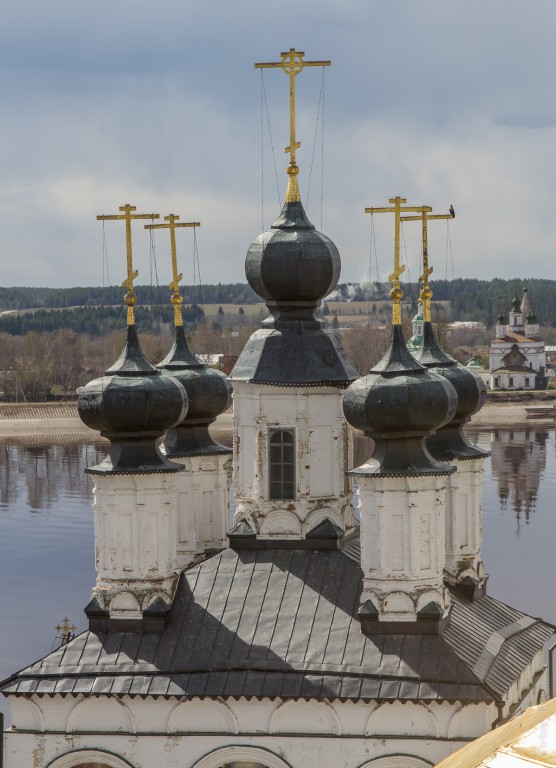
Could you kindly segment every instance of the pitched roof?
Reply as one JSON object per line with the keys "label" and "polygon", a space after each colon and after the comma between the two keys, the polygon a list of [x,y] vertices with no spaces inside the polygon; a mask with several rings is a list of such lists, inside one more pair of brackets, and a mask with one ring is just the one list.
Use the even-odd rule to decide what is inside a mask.
{"label": "pitched roof", "polygon": [[517,342],[523,344],[532,342],[536,343],[543,342],[543,339],[537,336],[526,336],[526,335],[513,332],[506,332],[505,336],[496,338],[491,341],[491,344],[500,344],[515,343]]}
{"label": "pitched roof", "polygon": [[454,594],[451,623],[443,635],[363,635],[356,617],[362,582],[356,547],[352,541],[348,552],[309,550],[225,550],[182,573],[167,628],[161,633],[96,633],[89,631],[3,682],[0,688],[6,695],[82,694],[124,696],[288,698],[410,700],[491,701],[502,696],[552,633],[552,628],[487,596],[473,603]]}
{"label": "pitched roof", "polygon": [[538,371],[529,367],[521,365],[511,365],[509,366],[505,365],[499,368],[491,370],[491,374],[499,373],[517,373],[530,374],[538,375]]}

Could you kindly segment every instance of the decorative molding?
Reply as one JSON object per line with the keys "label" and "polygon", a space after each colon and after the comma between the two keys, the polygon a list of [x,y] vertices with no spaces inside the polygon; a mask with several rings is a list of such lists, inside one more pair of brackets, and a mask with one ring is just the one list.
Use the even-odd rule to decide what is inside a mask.
{"label": "decorative molding", "polygon": [[[221,748],[219,748],[207,754],[195,763],[191,768],[220,768],[225,765],[234,761],[243,761],[258,764],[264,768],[292,768],[291,764],[287,762],[274,753],[264,748],[255,747],[244,745],[232,745]],[[428,768],[430,764],[423,764]],[[424,768],[420,765],[415,768]]]}
{"label": "decorative molding", "polygon": [[357,768],[430,768],[434,764],[421,758],[410,755],[395,754],[377,758],[362,764]]}
{"label": "decorative molding", "polygon": [[[113,697],[109,698],[104,697],[100,699],[96,697],[89,697],[81,699],[72,710],[68,718],[66,729],[67,733],[78,733],[82,731],[93,732],[105,732],[129,734],[134,734],[137,729],[133,714],[128,706],[119,699]],[[99,716],[101,721],[99,725]]]}
{"label": "decorative molding", "polygon": [[368,719],[365,731],[366,737],[372,737],[378,734],[394,738],[400,736],[427,738],[439,738],[438,724],[434,715],[424,704],[405,704],[398,701],[393,702],[382,704],[371,713]]}
{"label": "decorative molding", "polygon": [[18,710],[22,710],[22,712],[18,713],[17,717],[13,716],[12,718],[14,729],[23,730],[29,729],[29,726],[23,723],[19,718],[32,718],[35,725],[34,731],[41,733],[45,732],[45,719],[43,711],[37,702],[29,698],[19,697],[17,701]]}
{"label": "decorative molding", "polygon": [[[338,716],[332,707],[324,702],[300,701],[287,701],[279,706],[272,715],[269,730],[270,734],[336,735],[341,735],[341,725]],[[319,715],[322,722],[318,725]]]}
{"label": "decorative molding", "polygon": [[[205,732],[209,734],[220,731],[236,735],[239,731],[239,725],[235,715],[228,705],[220,701],[186,701],[178,703],[170,715],[168,722],[168,733],[173,734],[195,732]],[[199,715],[204,726],[199,728]],[[189,727],[188,722],[194,718],[193,726]],[[220,724],[225,724],[225,728],[220,728]]]}
{"label": "decorative molding", "polygon": [[105,768],[135,768],[133,764],[123,758],[119,757],[113,753],[94,749],[79,749],[55,758],[50,763],[45,764],[45,768],[77,768],[78,766],[90,764],[101,765]]}

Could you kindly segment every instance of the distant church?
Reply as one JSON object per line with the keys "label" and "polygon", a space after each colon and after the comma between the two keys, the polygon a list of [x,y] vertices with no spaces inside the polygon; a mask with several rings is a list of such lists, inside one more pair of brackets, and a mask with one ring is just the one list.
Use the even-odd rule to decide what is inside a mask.
{"label": "distant church", "polygon": [[524,288],[522,302],[517,295],[513,299],[507,325],[504,313],[498,316],[496,327],[496,338],[492,340],[490,347],[490,387],[494,390],[543,390],[547,388],[547,380],[545,343],[539,336],[539,326],[529,298],[527,288]]}
{"label": "distant church", "polygon": [[[187,346],[181,321],[181,302],[174,270],[175,342],[167,357],[155,367],[144,358],[134,324],[133,269],[129,258],[127,342],[118,361],[79,395],[82,420],[111,440],[106,460],[88,470],[93,475],[97,582],[86,610],[90,629],[2,683],[1,690],[11,701],[13,726],[6,734],[5,768],[426,768],[524,708],[545,698],[548,684],[542,649],[554,628],[486,595],[486,574],[481,554],[483,453],[466,441],[461,429],[486,398],[482,381],[443,352],[435,338],[426,299],[420,348],[410,355],[401,331],[401,265],[394,267],[393,322],[390,348],[368,375],[359,378],[336,338],[315,316],[322,299],[337,285],[341,259],[335,244],[309,222],[300,200],[293,140],[286,201],[275,223],[249,246],[245,266],[248,283],[264,299],[271,314],[248,341],[228,379],[200,363]],[[210,437],[208,426],[227,406],[233,384],[233,456]],[[354,468],[349,423],[374,439],[374,454]],[[300,67],[301,53],[283,54],[283,69]],[[236,512],[229,523],[231,470],[235,486]],[[400,197],[390,206],[399,228]],[[139,215],[123,205],[126,224]]]}

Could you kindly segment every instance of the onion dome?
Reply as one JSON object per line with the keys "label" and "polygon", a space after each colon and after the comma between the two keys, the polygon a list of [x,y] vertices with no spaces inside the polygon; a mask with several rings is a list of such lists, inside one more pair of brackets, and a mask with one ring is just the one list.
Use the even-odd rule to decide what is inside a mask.
{"label": "onion dome", "polygon": [[432,455],[440,461],[449,461],[455,458],[466,458],[485,457],[488,453],[473,446],[463,435],[463,426],[484,404],[486,397],[486,387],[482,379],[470,369],[463,366],[445,352],[439,345],[431,322],[424,322],[424,333],[422,346],[415,356],[418,362],[450,382],[457,394],[457,408],[452,419],[434,434],[427,438],[427,446]]}
{"label": "onion dome", "polygon": [[81,390],[78,400],[78,412],[83,422],[91,428],[97,430],[111,442],[109,452],[104,462],[86,471],[94,474],[107,473],[121,474],[128,473],[173,472],[183,469],[181,465],[170,462],[160,452],[156,443],[167,429],[181,420],[187,407],[187,396],[181,384],[172,377],[164,376],[146,360],[140,346],[135,325],[128,325],[126,343],[118,360],[103,376],[90,382]]}
{"label": "onion dome", "polygon": [[183,325],[176,325],[175,330],[175,341],[167,357],[155,367],[179,382],[186,391],[188,400],[188,409],[181,421],[168,430],[164,443],[166,456],[171,458],[207,454],[231,454],[231,449],[215,442],[209,433],[208,428],[218,415],[227,409],[231,402],[231,383],[225,374],[202,363],[189,349],[185,336]]}
{"label": "onion dome", "polygon": [[521,303],[516,293],[512,301],[512,311],[516,312],[520,312],[521,308]]}
{"label": "onion dome", "polygon": [[399,324],[393,324],[390,347],[382,360],[373,367],[368,375],[357,380],[349,387],[344,396],[344,413],[349,423],[373,439],[375,444],[373,455],[367,464],[352,471],[351,474],[368,474],[396,476],[410,475],[451,474],[455,469],[438,461],[428,452],[424,439],[453,418],[457,408],[457,397],[454,389],[446,379],[430,372],[413,358],[407,350]]}
{"label": "onion dome", "polygon": [[245,268],[247,280],[255,292],[264,299],[271,315],[250,339],[235,365],[231,378],[269,384],[346,386],[357,377],[357,373],[345,356],[335,335],[323,328],[323,323],[314,315],[322,300],[337,284],[340,273],[340,258],[337,248],[329,238],[317,231],[308,219],[299,199],[285,202],[278,219],[269,230],[258,237],[247,251]]}
{"label": "onion dome", "polygon": [[525,322],[528,324],[537,324],[538,321],[536,315],[532,312],[526,316]]}
{"label": "onion dome", "polygon": [[498,325],[502,325],[506,324],[506,318],[504,313],[502,311],[497,317],[497,323]]}
{"label": "onion dome", "polygon": [[465,367],[468,369],[471,369],[475,371],[483,371],[484,367],[481,363],[477,355],[473,355]]}

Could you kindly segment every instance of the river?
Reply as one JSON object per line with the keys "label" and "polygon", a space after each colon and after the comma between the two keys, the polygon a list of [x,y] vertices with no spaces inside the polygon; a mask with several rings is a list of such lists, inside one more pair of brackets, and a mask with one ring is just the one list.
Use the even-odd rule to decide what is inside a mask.
{"label": "river", "polygon": [[[84,443],[56,444],[57,437],[53,435],[24,441],[3,437],[0,447],[0,679],[43,656],[58,644],[56,626],[67,616],[80,633],[87,627],[83,610],[95,581],[92,500],[92,480],[84,471],[86,466],[98,463],[106,451],[106,444]],[[525,426],[521,428],[468,432],[472,440],[493,453],[485,463],[483,516],[484,520],[484,560],[489,574],[488,593],[531,614],[556,623],[556,602],[553,596],[556,579],[554,543],[556,536],[556,445],[554,429]],[[0,696],[0,711],[8,712],[7,702]]]}

